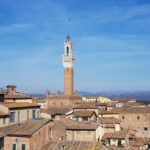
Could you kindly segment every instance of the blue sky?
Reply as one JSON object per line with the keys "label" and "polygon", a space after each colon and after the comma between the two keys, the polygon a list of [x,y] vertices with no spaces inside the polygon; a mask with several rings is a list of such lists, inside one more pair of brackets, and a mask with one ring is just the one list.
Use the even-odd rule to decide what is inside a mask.
{"label": "blue sky", "polygon": [[[16,84],[21,91],[33,93],[40,92],[45,92],[47,88],[53,92],[59,90],[63,91],[63,67],[62,65],[63,43],[67,34],[70,34],[74,44],[74,53],[76,57],[75,72],[75,89],[83,91],[90,91],[94,92],[106,90],[138,90],[142,89],[146,90],[150,90],[150,7],[150,0],[0,0],[0,82],[0,86],[4,87],[8,84]],[[67,21],[69,17],[71,20]]]}

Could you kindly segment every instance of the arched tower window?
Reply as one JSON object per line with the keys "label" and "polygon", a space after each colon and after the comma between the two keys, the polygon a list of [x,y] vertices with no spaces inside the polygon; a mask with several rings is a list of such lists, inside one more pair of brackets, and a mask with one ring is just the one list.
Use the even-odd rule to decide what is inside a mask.
{"label": "arched tower window", "polygon": [[67,47],[67,57],[69,54],[69,47]]}

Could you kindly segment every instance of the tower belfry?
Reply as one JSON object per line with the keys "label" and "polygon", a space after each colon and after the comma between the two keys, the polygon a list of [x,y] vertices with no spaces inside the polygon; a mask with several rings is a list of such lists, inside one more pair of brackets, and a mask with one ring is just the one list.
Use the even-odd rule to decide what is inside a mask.
{"label": "tower belfry", "polygon": [[72,42],[72,41],[69,35],[68,35],[64,43],[64,51],[63,58],[64,74],[64,95],[69,96],[73,95],[74,93],[74,65],[75,59],[73,55]]}
{"label": "tower belfry", "polygon": [[60,92],[56,95],[54,95],[48,96],[47,101],[47,103],[48,107],[52,108],[65,107],[69,107],[81,102],[82,102],[82,97],[77,94],[76,91],[74,94],[74,67],[75,59],[73,53],[73,44],[71,39],[69,35],[68,35],[65,40],[64,43],[64,52],[63,57],[64,75],[64,95],[61,95]]}

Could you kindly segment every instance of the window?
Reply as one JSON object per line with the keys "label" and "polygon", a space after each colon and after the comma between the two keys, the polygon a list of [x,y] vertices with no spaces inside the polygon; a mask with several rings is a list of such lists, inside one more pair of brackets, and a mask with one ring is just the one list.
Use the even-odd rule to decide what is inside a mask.
{"label": "window", "polygon": [[144,130],[147,131],[149,129],[146,127],[144,127]]}
{"label": "window", "polygon": [[14,112],[10,112],[10,121],[11,123],[17,121],[15,119],[16,113]]}
{"label": "window", "polygon": [[6,123],[6,118],[3,118],[3,125],[7,124]]}
{"label": "window", "polygon": [[122,120],[123,119],[126,117],[122,116]]}
{"label": "window", "polygon": [[67,47],[67,57],[69,53],[69,47]]}
{"label": "window", "polygon": [[20,111],[18,111],[18,122],[20,122]]}
{"label": "window", "polygon": [[52,129],[50,127],[49,132],[49,139],[53,138],[52,137]]}
{"label": "window", "polygon": [[26,150],[26,145],[24,144],[22,144],[22,150]]}
{"label": "window", "polygon": [[88,121],[88,117],[82,117],[83,122],[84,121]]}
{"label": "window", "polygon": [[138,115],[137,117],[138,121],[140,118]]}
{"label": "window", "polygon": [[29,118],[29,109],[27,112],[27,121]]}
{"label": "window", "polygon": [[13,144],[13,150],[16,150],[16,144]]}
{"label": "window", "polygon": [[36,118],[36,110],[32,110],[32,118]]}
{"label": "window", "polygon": [[40,118],[40,113],[41,112],[37,111],[37,118]]}
{"label": "window", "polygon": [[118,142],[118,146],[121,146],[122,144],[122,142],[119,138]]}

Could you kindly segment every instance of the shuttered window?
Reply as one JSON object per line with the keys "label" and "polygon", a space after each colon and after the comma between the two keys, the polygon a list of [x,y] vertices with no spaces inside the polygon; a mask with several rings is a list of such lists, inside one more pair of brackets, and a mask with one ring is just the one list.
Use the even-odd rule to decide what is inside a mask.
{"label": "shuttered window", "polygon": [[27,145],[23,144],[22,145],[22,150],[26,150],[26,147],[25,146]]}

